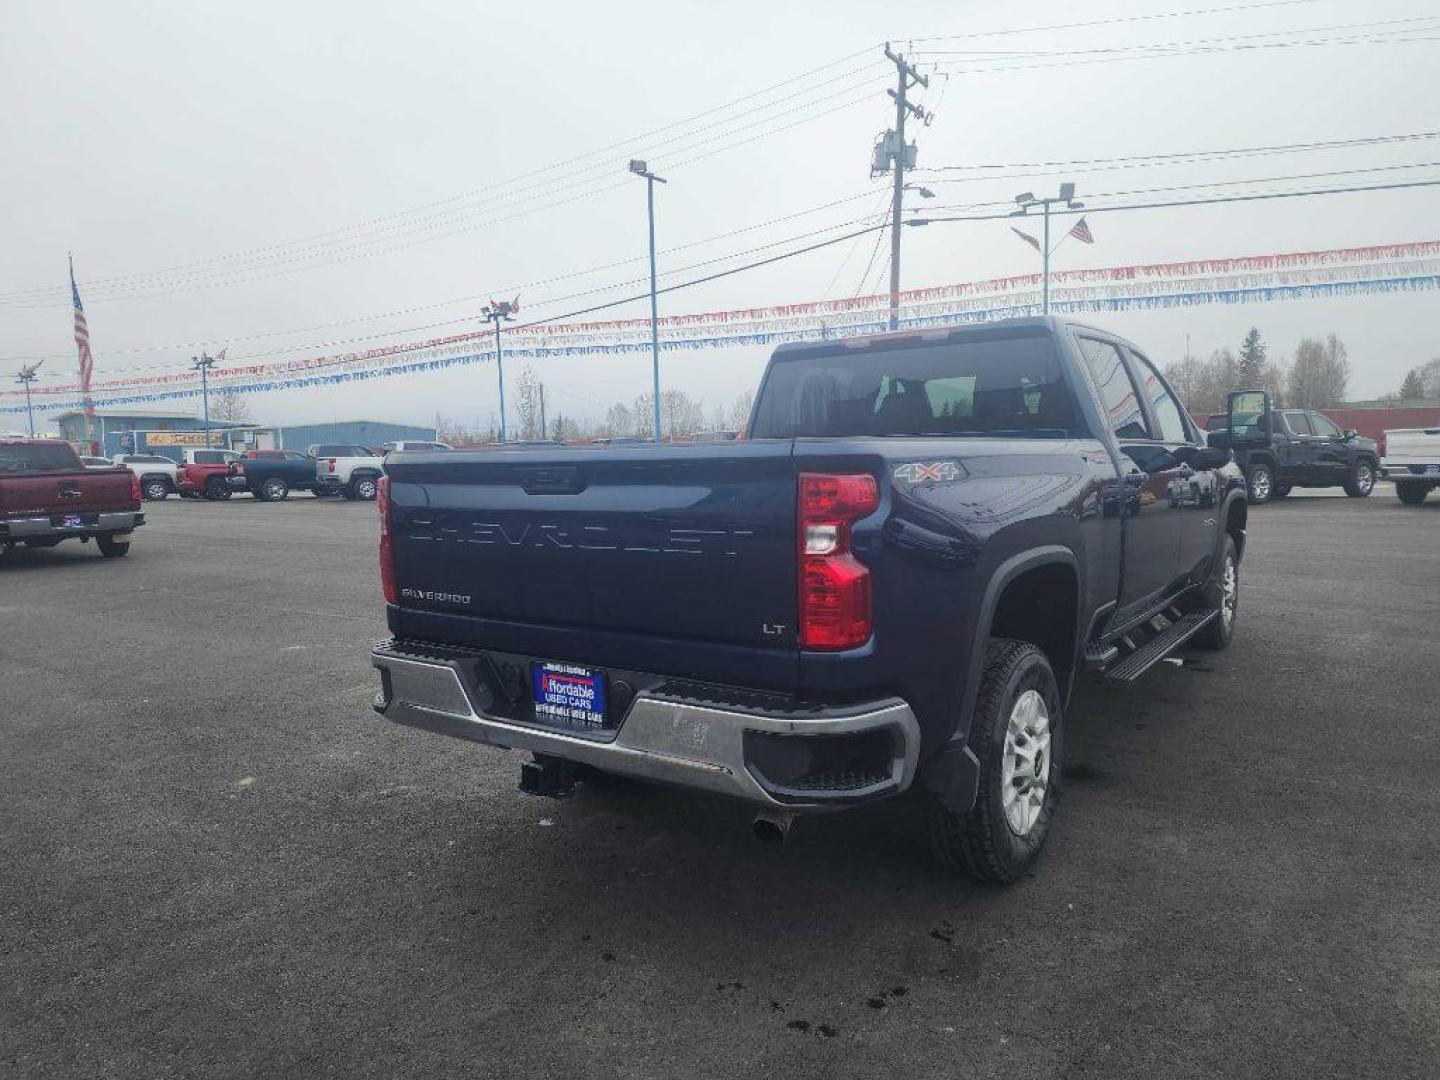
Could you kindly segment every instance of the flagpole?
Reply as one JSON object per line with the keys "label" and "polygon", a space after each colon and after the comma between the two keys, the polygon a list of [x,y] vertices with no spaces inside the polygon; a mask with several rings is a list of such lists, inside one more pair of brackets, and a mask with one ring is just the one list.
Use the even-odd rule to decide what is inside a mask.
{"label": "flagpole", "polygon": [[1050,291],[1050,200],[1045,200],[1043,206],[1043,245],[1042,249],[1043,259],[1042,315],[1048,316],[1050,305],[1049,295]]}

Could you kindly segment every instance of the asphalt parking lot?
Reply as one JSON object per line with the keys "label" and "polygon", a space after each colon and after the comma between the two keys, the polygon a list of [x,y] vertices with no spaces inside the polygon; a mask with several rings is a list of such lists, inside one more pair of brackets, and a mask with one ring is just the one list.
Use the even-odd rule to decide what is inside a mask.
{"label": "asphalt parking lot", "polygon": [[1406,508],[1384,487],[1369,501],[1303,494],[1253,511],[1236,644],[1162,667],[1126,691],[1083,686],[1071,706],[1065,803],[1033,877],[1000,890],[945,876],[928,862],[916,812],[905,802],[800,823],[784,850],[758,846],[739,806],[646,786],[607,785],[562,803],[519,796],[516,755],[396,728],[374,717],[368,645],[385,633],[375,565],[375,507],[329,500],[154,504],[127,560],[107,560],[73,543],[0,561],[0,1074],[26,1077],[413,1076],[1419,1077],[1440,1075],[1440,739],[1436,729],[1440,644],[1440,497]]}

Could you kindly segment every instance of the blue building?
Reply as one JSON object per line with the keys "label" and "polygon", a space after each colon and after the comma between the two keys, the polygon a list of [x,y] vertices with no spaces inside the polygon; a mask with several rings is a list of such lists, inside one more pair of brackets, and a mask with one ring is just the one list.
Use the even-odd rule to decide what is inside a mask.
{"label": "blue building", "polygon": [[[176,437],[176,445],[203,445],[204,420],[196,414],[161,410],[125,409],[95,409],[95,441],[99,443],[102,455],[111,456],[123,452],[120,436],[138,432],[202,432],[199,442]],[[87,419],[83,411],[75,410],[61,413],[54,417],[59,436],[75,445],[88,447],[90,436]],[[237,426],[232,423],[211,419],[212,443],[219,446],[220,430]]]}
{"label": "blue building", "polygon": [[325,443],[354,444],[377,449],[387,442],[408,440],[419,441],[435,441],[436,428],[371,420],[347,420],[323,423],[272,426],[264,425],[248,425],[232,427],[221,434],[216,444],[237,450],[260,449],[287,449],[304,451],[308,446]]}
{"label": "blue building", "polygon": [[[210,419],[210,446],[243,451],[253,449],[304,449],[319,443],[346,443],[378,448],[384,443],[403,440],[434,441],[436,428],[371,420],[353,420],[291,425],[259,425]],[[95,426],[101,454],[108,456],[129,452],[152,453],[178,459],[183,449],[206,446],[203,419],[193,414],[162,411],[96,409]],[[70,411],[54,417],[60,436],[78,446],[88,446],[87,422],[83,411]]]}

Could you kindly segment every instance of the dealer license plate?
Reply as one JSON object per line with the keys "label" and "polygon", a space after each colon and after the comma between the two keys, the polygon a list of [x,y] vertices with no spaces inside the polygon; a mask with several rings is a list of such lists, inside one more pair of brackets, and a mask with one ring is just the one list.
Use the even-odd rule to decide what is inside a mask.
{"label": "dealer license plate", "polygon": [[603,671],[569,664],[536,662],[532,664],[532,683],[536,722],[559,727],[593,729],[602,727],[605,721],[606,699],[605,675]]}
{"label": "dealer license plate", "polygon": [[1440,475],[1440,465],[1427,465],[1425,469],[1425,475]]}
{"label": "dealer license plate", "polygon": [[83,516],[79,515],[65,515],[60,518],[59,527],[66,529],[81,529],[85,528],[85,521]]}

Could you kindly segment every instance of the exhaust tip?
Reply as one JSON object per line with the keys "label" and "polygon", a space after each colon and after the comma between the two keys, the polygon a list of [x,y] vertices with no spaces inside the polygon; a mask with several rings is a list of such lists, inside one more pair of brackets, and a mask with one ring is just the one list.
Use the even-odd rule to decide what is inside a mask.
{"label": "exhaust tip", "polygon": [[790,831],[793,819],[790,815],[778,815],[758,814],[752,824],[752,830],[755,836],[761,843],[771,846],[778,846],[784,843]]}

